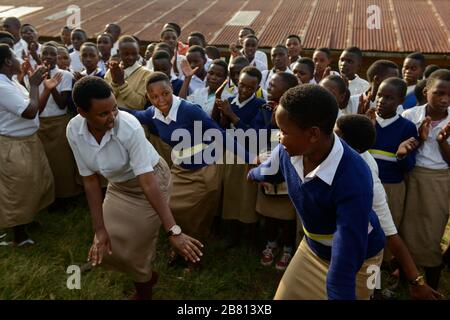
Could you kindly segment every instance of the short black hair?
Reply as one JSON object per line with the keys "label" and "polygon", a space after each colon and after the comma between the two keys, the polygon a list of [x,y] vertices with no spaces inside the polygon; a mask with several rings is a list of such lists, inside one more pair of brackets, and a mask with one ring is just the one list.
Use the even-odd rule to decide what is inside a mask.
{"label": "short black hair", "polygon": [[99,77],[91,76],[86,76],[81,79],[75,83],[72,93],[72,97],[74,102],[77,107],[85,111],[85,112],[89,112],[91,105],[91,99],[105,99],[110,97],[112,93],[112,88],[106,81]]}
{"label": "short black hair", "polygon": [[14,41],[15,41],[15,40],[14,36],[10,33],[6,31],[0,30],[0,39],[8,38]]}
{"label": "short black hair", "polygon": [[425,69],[426,63],[426,59],[424,55],[420,52],[415,52],[410,54],[404,59],[410,59],[415,60],[420,62],[422,68]]}
{"label": "short black hair", "polygon": [[315,49],[314,53],[315,52],[321,52],[325,53],[328,59],[332,58],[331,57],[331,52],[329,48],[325,47],[322,47]]}
{"label": "short black hair", "polygon": [[157,50],[158,52],[160,48],[161,49],[167,52],[168,54],[169,52],[169,55],[173,56],[173,52],[172,54],[170,46],[167,43],[163,42],[160,42],[156,44],[155,49],[155,53]]}
{"label": "short black hair", "polygon": [[106,37],[110,39],[112,44],[114,44],[114,41],[115,43],[113,36],[109,33],[105,32],[100,34],[99,34],[97,38],[97,39],[101,37]]}
{"label": "short black hair", "polygon": [[331,136],[335,124],[338,112],[338,105],[334,96],[327,90],[317,85],[305,84],[294,87],[286,91],[280,99],[280,106],[287,111],[289,117],[299,128],[305,128],[318,127],[324,133]]}
{"label": "short black hair", "polygon": [[203,43],[203,46],[206,46],[206,39],[204,35],[205,34],[201,34],[203,33],[196,31],[198,32],[191,32],[189,35],[189,37],[196,37],[200,39]]}
{"label": "short black hair", "polygon": [[450,71],[446,69],[440,69],[436,71],[435,71],[431,74],[427,80],[426,88],[428,89],[433,86],[435,82],[440,80],[445,81],[450,81]]}
{"label": "short black hair", "polygon": [[230,64],[239,65],[241,65],[248,66],[250,63],[246,57],[244,56],[239,56],[230,60]]}
{"label": "short black hair", "polygon": [[180,36],[182,31],[180,26],[176,23],[174,22],[170,22],[165,25],[166,26],[171,26],[169,27],[164,27],[164,29],[169,28],[173,29],[176,33],[178,38]]}
{"label": "short black hair", "polygon": [[216,65],[222,67],[224,69],[225,77],[229,76],[228,75],[228,66],[226,62],[220,59],[216,59],[211,62],[210,67],[213,65]]}
{"label": "short black hair", "polygon": [[372,148],[375,142],[376,138],[376,132],[375,127],[371,120],[367,117],[363,115],[352,114],[342,116],[337,120],[336,124],[342,134],[341,138],[345,141],[348,145],[359,153],[363,153]]}
{"label": "short black hair", "polygon": [[276,75],[280,77],[280,78],[283,83],[285,90],[287,90],[298,85],[299,85],[297,77],[291,73],[285,72],[277,72]]}
{"label": "short black hair", "polygon": [[70,31],[71,32],[74,28],[71,27],[66,25],[67,26],[62,27],[61,31]]}
{"label": "short black hair", "polygon": [[6,59],[10,59],[12,58],[12,54],[11,49],[7,44],[0,44],[0,68],[2,67],[5,62]]}
{"label": "short black hair", "polygon": [[21,22],[19,18],[15,17],[7,17],[3,19],[3,23],[4,22],[8,20],[12,22],[15,26],[17,28],[20,30],[21,24]]}
{"label": "short black hair", "polygon": [[262,78],[262,74],[260,70],[259,71],[256,67],[250,66],[246,66],[241,70],[240,74],[244,74],[245,73],[252,77],[254,77],[258,79],[258,83],[260,83]]}
{"label": "short black hair", "polygon": [[288,54],[288,50],[286,46],[282,44],[279,44],[277,45],[271,49],[271,51],[276,49],[280,49],[284,51],[285,51],[286,54]]}
{"label": "short black hair", "polygon": [[47,47],[51,47],[56,49],[56,51],[59,45],[57,42],[53,41],[47,41],[49,42],[45,42],[42,46],[42,48]]}
{"label": "short black hair", "polygon": [[200,53],[202,57],[206,59],[206,53],[204,48],[200,46],[196,45],[189,47],[188,51],[186,52],[188,53],[192,53],[196,52]]}
{"label": "short black hair", "polygon": [[440,69],[441,68],[437,65],[434,64],[426,66],[425,70],[424,71],[424,76],[426,80],[434,71],[435,71]]}
{"label": "short black hair", "polygon": [[75,28],[77,29],[73,29],[71,33],[73,34],[73,33],[77,32],[82,33],[85,39],[89,38],[88,37],[86,31],[80,28]]}
{"label": "short black hair", "polygon": [[337,85],[339,92],[339,93],[343,94],[348,90],[347,86],[345,82],[342,78],[341,76],[337,75],[333,74],[335,75],[330,75],[322,79],[321,82],[324,81],[328,80],[333,82]]}
{"label": "short black hair", "polygon": [[155,51],[152,56],[152,60],[165,59],[167,59],[170,63],[171,58],[169,53],[165,51],[161,51],[161,50],[159,51]]}
{"label": "short black hair", "polygon": [[359,48],[355,46],[351,46],[353,47],[349,47],[344,50],[344,52],[346,52],[354,54],[361,60],[363,59],[363,54],[360,48]]}
{"label": "short black hair", "polygon": [[97,45],[91,42],[85,42],[80,48],[80,53],[81,51],[84,47],[89,47],[94,48],[98,55],[99,53],[99,51],[97,46],[95,46]]}
{"label": "short black hair", "polygon": [[297,39],[300,43],[301,45],[301,39],[298,35],[292,34],[290,36],[289,34],[286,38],[286,39],[290,39],[293,38]]}
{"label": "short black hair", "polygon": [[177,31],[174,29],[170,27],[166,27],[168,28],[165,28],[161,31],[160,36],[160,38],[163,38],[164,33],[168,32],[172,32],[176,34],[177,36],[178,37],[179,37]]}
{"label": "short black hair", "polygon": [[250,34],[255,35],[256,34],[254,30],[252,28],[248,27],[244,27],[239,30],[246,30],[250,32]]}
{"label": "short black hair", "polygon": [[389,60],[377,60],[368,68],[367,73],[367,78],[369,82],[373,82],[375,76],[377,75],[383,77],[388,73],[389,69],[395,69],[399,70],[399,68],[397,64]]}
{"label": "short black hair", "polygon": [[314,74],[315,66],[314,62],[311,58],[307,57],[303,57],[297,61],[297,63],[304,64],[307,66],[312,75]]}
{"label": "short black hair", "polygon": [[243,40],[244,41],[248,39],[255,39],[258,43],[259,41],[259,39],[255,36],[257,35],[252,34],[248,34],[250,35],[245,36]]}
{"label": "short black hair", "polygon": [[210,59],[220,59],[221,56],[220,53],[219,49],[215,46],[206,46],[205,51]]}
{"label": "short black hair", "polygon": [[128,35],[124,35],[120,37],[118,41],[118,45],[119,47],[124,43],[136,43],[136,44],[139,48],[139,44],[138,41],[132,36]]}
{"label": "short black hair", "polygon": [[384,84],[390,85],[396,88],[402,99],[406,96],[407,90],[407,86],[406,82],[402,79],[395,77],[391,77],[386,79],[381,83]]}
{"label": "short black hair", "polygon": [[425,89],[427,82],[427,80],[420,80],[416,85],[414,89],[414,93],[419,106],[425,103],[426,103],[426,98],[423,93],[424,88]]}
{"label": "short black hair", "polygon": [[23,29],[27,27],[28,27],[32,28],[37,34],[37,31],[36,26],[35,28],[32,24],[26,23],[24,25],[23,23],[20,29],[20,32],[23,32]]}
{"label": "short black hair", "polygon": [[170,79],[165,73],[157,71],[155,71],[149,76],[147,80],[146,87],[154,83],[161,81],[167,82],[168,84],[172,83],[170,81]]}

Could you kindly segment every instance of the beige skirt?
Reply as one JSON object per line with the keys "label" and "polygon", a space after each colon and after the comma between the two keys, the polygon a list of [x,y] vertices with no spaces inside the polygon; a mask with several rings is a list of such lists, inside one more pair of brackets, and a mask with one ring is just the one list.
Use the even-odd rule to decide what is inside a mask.
{"label": "beige skirt", "polygon": [[222,211],[223,219],[230,220],[238,220],[244,223],[254,223],[259,220],[259,216],[256,210],[256,204],[258,188],[258,184],[247,181],[247,175],[250,168],[249,164],[230,164],[224,166],[223,175],[223,204]]}
{"label": "beige skirt", "polygon": [[161,138],[157,136],[152,134],[148,134],[148,139],[149,141],[153,146],[161,157],[166,161],[169,166],[169,168],[171,168],[173,164],[171,156],[172,148],[172,147],[165,143]]}
{"label": "beige skirt", "polygon": [[296,220],[296,211],[288,195],[265,195],[260,186],[258,189],[256,204],[256,211],[263,216],[269,217],[282,220]]}
{"label": "beige skirt", "polygon": [[55,198],[64,198],[76,196],[82,193],[83,189],[77,182],[77,178],[78,172],[73,154],[66,137],[66,128],[70,119],[70,115],[63,115],[61,116],[40,118],[40,127],[38,131],[38,135],[44,147],[53,175],[55,183]]}
{"label": "beige skirt", "polygon": [[400,228],[403,218],[405,206],[406,188],[405,182],[392,184],[388,183],[383,184],[387,197],[388,206],[391,212],[394,223],[397,228]]}
{"label": "beige skirt", "polygon": [[37,212],[46,207],[54,201],[54,184],[51,170],[41,142],[36,134],[25,137],[12,137],[0,136],[0,228],[7,228],[25,224],[32,222],[34,217]]}
{"label": "beige skirt", "polygon": [[[103,205],[103,217],[106,229],[110,237],[112,251],[112,255],[104,254],[104,264],[106,268],[123,272],[131,276],[135,282],[146,282],[151,279],[152,271],[152,264],[155,257],[158,235],[161,224],[160,218],[148,201],[142,189],[139,184],[138,179],[134,179],[120,183],[109,183]],[[164,198],[168,201],[170,196],[170,171],[164,160],[160,159],[159,163],[154,168],[154,173],[158,180],[159,187]]]}
{"label": "beige skirt", "polygon": [[170,201],[170,207],[176,221],[185,233],[200,240],[205,240],[209,235],[214,217],[217,213],[220,196],[220,187],[218,173],[218,169],[216,165],[209,165],[197,170],[188,170],[174,164],[171,169],[172,177],[172,193]]}
{"label": "beige skirt", "polygon": [[[330,263],[318,257],[311,249],[304,238],[287,268],[278,286],[274,299],[277,300],[327,300],[326,279]],[[367,284],[372,272],[369,272],[369,266],[374,265],[380,267],[383,255],[383,249],[378,254],[364,261],[363,265],[356,275],[356,298],[359,300],[369,300],[374,290],[368,288]]]}
{"label": "beige skirt", "polygon": [[407,192],[404,217],[399,232],[406,244],[417,265],[425,267],[436,267],[441,265],[442,261],[442,252],[440,244],[449,218],[450,180],[450,170],[446,169],[442,170],[433,170],[420,167],[415,167],[408,177],[407,182]]}

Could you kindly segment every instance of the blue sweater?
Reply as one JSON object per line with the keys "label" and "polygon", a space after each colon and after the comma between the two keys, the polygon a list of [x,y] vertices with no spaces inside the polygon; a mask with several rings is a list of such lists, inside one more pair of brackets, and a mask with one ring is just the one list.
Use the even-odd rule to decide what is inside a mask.
{"label": "blue sweater", "polygon": [[403,160],[396,160],[396,153],[400,144],[411,137],[418,138],[416,126],[410,121],[400,116],[395,122],[383,128],[376,122],[376,141],[370,152],[377,162],[379,169],[379,176],[382,183],[401,183],[404,179],[404,175],[412,170],[415,165],[415,161],[416,151],[409,153]]}
{"label": "blue sweater", "polygon": [[[343,156],[338,166],[331,186],[317,177],[308,182],[303,183],[291,162],[288,154],[283,147],[278,146],[272,153],[271,158],[257,168],[250,170],[249,176],[252,180],[261,182],[278,183],[285,180],[288,188],[288,193],[302,221],[305,230],[305,238],[314,253],[321,258],[330,262],[326,283],[328,299],[355,299],[356,274],[366,259],[374,256],[384,248],[385,236],[381,228],[377,217],[372,209],[373,195],[373,183],[370,169],[360,156],[342,141],[344,149]],[[278,156],[279,162],[279,171],[273,175],[264,175],[262,169],[271,165],[272,161],[276,161]],[[331,246],[319,242],[318,235],[328,235],[327,239],[331,240]],[[373,229],[368,233],[369,222]]]}
{"label": "blue sweater", "polygon": [[407,95],[406,96],[404,101],[402,105],[404,110],[414,107],[417,105],[417,100],[414,90]]}
{"label": "blue sweater", "polygon": [[[193,104],[185,100],[181,100],[177,114],[177,119],[167,124],[155,118],[155,107],[151,106],[144,110],[139,110],[123,109],[132,114],[139,120],[141,124],[147,125],[151,133],[157,135],[166,143],[176,150],[185,149],[196,148],[192,156],[185,156],[179,164],[181,167],[190,170],[196,170],[216,162],[216,151],[222,152],[222,147],[211,144],[218,138],[213,133],[219,133],[224,144],[226,140],[234,152],[237,152],[242,158],[248,162],[255,155],[249,155],[242,147],[236,146],[236,140],[234,140],[221,129],[203,110],[199,105]],[[176,129],[179,134],[172,136]],[[208,129],[215,129],[211,130],[205,134]]]}
{"label": "blue sweater", "polygon": [[183,81],[177,78],[177,79],[171,81],[171,85],[173,90],[173,94],[177,96],[178,96],[183,84]]}
{"label": "blue sweater", "polygon": [[261,125],[257,123],[262,119],[256,116],[260,113],[260,107],[265,104],[265,100],[257,98],[255,97],[248,102],[244,107],[240,108],[235,104],[231,103],[234,99],[234,97],[228,98],[232,111],[240,118],[239,122],[234,126],[238,129],[242,129],[245,130],[251,128],[259,129]]}

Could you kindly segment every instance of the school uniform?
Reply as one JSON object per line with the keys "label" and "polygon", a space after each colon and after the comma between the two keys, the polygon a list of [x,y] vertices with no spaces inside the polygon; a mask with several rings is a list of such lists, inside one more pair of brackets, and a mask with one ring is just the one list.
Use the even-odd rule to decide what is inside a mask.
{"label": "school uniform", "polygon": [[[152,106],[144,111],[129,110],[143,125],[148,125],[151,133],[160,137],[164,142],[172,147],[172,159],[174,163],[171,169],[172,183],[172,193],[169,205],[176,220],[184,232],[198,239],[206,239],[209,234],[214,216],[218,209],[220,190],[218,171],[215,161],[207,155],[210,154],[216,157],[215,144],[211,141],[205,141],[196,135],[200,133],[203,135],[207,129],[214,129],[218,132],[222,132],[219,127],[200,107],[173,95],[173,103],[166,118],[156,107]],[[189,134],[186,138],[180,137],[172,138],[173,132],[180,129]],[[201,123],[201,128],[196,127]]]}
{"label": "school uniform", "polygon": [[207,79],[206,75],[205,78],[203,80],[194,74],[191,79],[189,85],[189,94],[193,94],[196,90],[201,89],[206,87],[207,83]]}
{"label": "school uniform", "polygon": [[[232,98],[233,98],[238,95],[238,86],[237,86],[233,84],[229,81],[226,86],[224,90],[224,94],[223,97],[227,99]],[[266,100],[267,96],[267,92],[266,94],[261,87],[258,87],[258,88],[255,93],[256,98]]]}
{"label": "school uniform", "polygon": [[407,95],[406,93],[405,99],[402,105],[403,105],[404,110],[415,107],[417,104],[417,99],[415,95],[415,89],[416,85],[412,85],[407,87]]}
{"label": "school uniform", "polygon": [[414,168],[416,151],[412,151],[404,159],[397,159],[396,153],[400,144],[404,141],[410,138],[418,138],[416,127],[412,122],[398,115],[388,119],[384,119],[376,114],[376,142],[369,151],[375,159],[378,165],[380,174],[380,179],[387,193],[389,207],[394,218],[397,228],[400,228],[404,212],[406,188],[404,177],[407,174]]}
{"label": "school uniform", "polygon": [[[237,164],[236,161],[232,164],[225,164],[223,171],[223,196],[222,215],[224,220],[238,220],[244,223],[254,223],[259,220],[259,216],[255,209],[258,187],[259,186],[246,180],[247,174],[250,167],[248,164]],[[260,107],[264,105],[266,101],[256,98],[254,95],[245,101],[239,102],[238,96],[228,99],[232,110],[240,119],[236,126],[232,125],[229,128],[246,130],[252,128],[257,129],[254,121],[260,112]]]}
{"label": "school uniform", "polygon": [[[29,63],[30,61],[31,66],[35,69],[38,64],[36,60],[35,60],[31,55],[30,53]],[[42,45],[38,43],[38,47],[36,53],[37,51],[38,56],[40,56],[41,55]]]}
{"label": "school uniform", "polygon": [[[71,118],[68,112],[67,105],[63,110],[58,107],[51,93],[44,109],[40,114],[40,126],[38,131],[38,135],[44,147],[53,175],[55,186],[55,198],[65,198],[75,196],[81,193],[83,190],[77,180],[77,171],[74,158],[66,137],[65,133],[67,125]],[[59,93],[72,91],[73,76],[70,72],[62,70],[55,66],[50,72],[51,78],[58,73],[62,73],[62,79],[60,83],[56,88]],[[39,87],[40,95],[42,95],[45,86],[42,83]]]}
{"label": "school uniform", "polygon": [[107,61],[104,61],[104,60],[100,58],[99,62],[98,63],[98,67],[105,75],[108,70]]}
{"label": "school uniform", "polygon": [[[290,157],[285,149],[279,146],[273,151],[270,159],[249,172],[249,177],[255,181],[275,182],[286,181],[289,195],[303,223],[305,236],[284,274],[274,299],[368,299],[372,291],[366,286],[369,275],[366,270],[369,265],[381,265],[385,236],[380,226],[378,218],[372,209],[373,195],[373,182],[369,168],[361,157],[335,135],[332,150],[325,160],[314,170],[304,177],[303,156]],[[265,171],[273,165],[277,170]]]}
{"label": "school uniform", "polygon": [[[208,114],[209,117],[211,117],[215,102],[215,92],[209,92],[209,87],[204,87],[194,91],[192,94],[187,97],[187,100],[202,107],[203,111]],[[222,91],[221,99],[223,100],[227,99],[227,94],[223,92]]]}
{"label": "school uniform", "polygon": [[[449,217],[450,179],[449,167],[443,158],[436,140],[437,135],[450,120],[450,106],[447,118],[438,123],[432,124],[427,140],[422,143],[417,150],[416,159],[416,166],[407,177],[407,188],[404,218],[400,229],[400,233],[417,265],[425,267],[436,267],[442,264],[442,253],[440,245]],[[418,128],[426,116],[426,105],[421,105],[407,110],[403,113],[403,117],[413,122]],[[450,137],[446,142],[450,142]]]}
{"label": "school uniform", "polygon": [[[270,69],[272,70],[266,70],[262,71],[262,78],[260,83],[260,87],[265,91],[267,91],[270,79],[278,72],[274,69]],[[288,68],[282,72],[286,72],[292,74],[294,73]]]}
{"label": "school uniform", "polygon": [[183,84],[183,81],[174,75],[171,75],[171,84],[174,95],[178,96]]}
{"label": "school uniform", "polygon": [[349,83],[348,88],[352,96],[353,95],[359,95],[365,93],[370,87],[370,86],[369,82],[361,78],[356,74],[355,73],[355,77],[353,80],[349,80]]}
{"label": "school uniform", "polygon": [[113,47],[111,49],[111,56],[114,56],[118,54],[119,52],[119,41],[115,41],[117,42],[114,42]]}
{"label": "school uniform", "polygon": [[151,72],[137,62],[134,65],[124,69],[125,77],[125,82],[121,85],[117,85],[112,80],[110,69],[107,72],[104,79],[111,85],[114,94],[117,100],[118,105],[121,106],[132,109],[142,110],[147,103],[146,92],[146,82],[151,73]]}
{"label": "school uniform", "polygon": [[23,53],[27,54],[28,52],[28,44],[26,41],[21,38],[20,39],[17,43],[16,42],[13,46],[13,50],[18,58],[22,59],[23,55]]}
{"label": "school uniform", "polygon": [[155,258],[158,235],[161,224],[160,218],[155,210],[149,203],[136,177],[152,171],[156,176],[163,198],[168,201],[170,194],[170,173],[166,164],[147,140],[140,124],[133,116],[125,112],[119,111],[115,121],[115,127],[107,132],[99,144],[89,131],[86,119],[78,115],[70,121],[67,127],[67,137],[74,154],[81,176],[88,176],[99,174],[105,177],[109,182],[105,198],[103,202],[103,220],[111,241],[112,255],[104,254],[103,264],[108,268],[123,272],[131,276],[135,282],[146,282],[150,280],[152,275],[152,263]]}
{"label": "school uniform", "polygon": [[65,46],[67,49],[69,53],[69,54],[73,52],[74,50],[74,48],[72,44],[68,46],[66,44]]}
{"label": "school uniform", "polygon": [[28,91],[16,81],[8,79],[4,74],[0,74],[0,95],[7,98],[0,99],[0,207],[0,228],[7,228],[30,223],[38,212],[49,205],[54,201],[54,187],[53,178],[43,146],[36,133],[39,127],[39,118],[38,114],[34,119],[26,119],[21,116],[28,106],[30,101]]}
{"label": "school uniform", "polygon": [[74,49],[74,51],[68,55],[70,55],[71,62],[70,67],[74,72],[80,72],[84,70],[84,67],[81,61],[81,52]]}
{"label": "school uniform", "polygon": [[92,73],[88,74],[86,69],[81,72],[81,75],[86,76],[93,76],[97,77],[104,78],[105,74],[105,73],[101,68],[97,67]]}

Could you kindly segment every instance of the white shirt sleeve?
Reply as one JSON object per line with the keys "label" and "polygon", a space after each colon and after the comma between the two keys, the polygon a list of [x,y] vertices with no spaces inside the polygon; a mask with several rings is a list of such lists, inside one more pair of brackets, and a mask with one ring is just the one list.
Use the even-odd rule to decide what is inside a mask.
{"label": "white shirt sleeve", "polygon": [[89,169],[85,162],[84,161],[80,151],[75,141],[72,136],[72,134],[70,128],[70,122],[66,130],[66,134],[68,142],[72,150],[75,159],[77,164],[78,170],[81,176],[90,176],[94,174],[95,172]]}
{"label": "white shirt sleeve", "polygon": [[63,72],[63,77],[60,84],[58,86],[58,90],[59,92],[72,91],[72,89],[73,77],[71,73],[67,72]]}
{"label": "white shirt sleeve", "polygon": [[148,141],[145,136],[143,128],[139,126],[134,132],[129,139],[127,144],[127,148],[129,153],[130,162],[130,166],[135,176],[154,171],[152,163],[155,165],[159,159],[159,155],[152,145]]}
{"label": "white shirt sleeve", "polygon": [[19,93],[17,89],[11,86],[2,86],[0,93],[3,98],[0,101],[0,107],[20,117],[21,117],[22,113],[26,110],[30,102],[29,97],[25,97]]}

